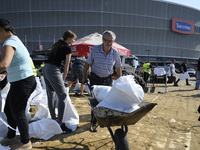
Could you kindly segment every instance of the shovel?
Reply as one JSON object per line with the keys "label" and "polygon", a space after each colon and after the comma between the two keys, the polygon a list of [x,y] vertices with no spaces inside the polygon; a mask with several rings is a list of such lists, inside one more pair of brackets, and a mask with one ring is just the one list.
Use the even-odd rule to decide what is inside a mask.
{"label": "shovel", "polygon": [[151,85],[150,93],[154,93],[155,89],[154,85],[155,79],[155,74],[153,77],[153,88]]}
{"label": "shovel", "polygon": [[147,93],[148,91],[147,83],[145,83],[144,92]]}

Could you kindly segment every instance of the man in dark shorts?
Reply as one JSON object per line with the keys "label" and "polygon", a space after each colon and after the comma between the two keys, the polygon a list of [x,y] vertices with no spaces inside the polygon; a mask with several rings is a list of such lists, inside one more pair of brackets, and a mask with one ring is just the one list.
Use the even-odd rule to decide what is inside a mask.
{"label": "man in dark shorts", "polygon": [[85,97],[84,93],[83,95],[84,87],[85,87],[83,83],[82,82],[83,76],[83,72],[86,61],[85,57],[83,54],[81,57],[77,57],[74,62],[72,66],[70,77],[70,80],[67,86],[67,87],[71,88],[72,83],[78,79],[81,84],[80,96],[83,97]]}

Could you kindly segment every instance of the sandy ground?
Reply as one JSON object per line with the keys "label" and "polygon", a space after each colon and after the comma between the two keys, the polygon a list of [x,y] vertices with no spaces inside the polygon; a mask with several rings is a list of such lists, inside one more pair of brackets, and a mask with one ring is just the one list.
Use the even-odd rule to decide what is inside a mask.
{"label": "sandy ground", "polygon": [[[163,84],[156,84],[155,93],[145,93],[144,101],[158,103],[150,112],[134,125],[128,125],[128,138],[130,150],[200,150],[200,127],[193,127],[200,125],[198,119],[200,115],[197,111],[198,107],[200,104],[200,90],[194,90],[195,82],[195,78],[190,78],[189,83],[190,82],[191,86],[185,86],[185,80],[179,81],[179,87],[175,87],[171,84],[168,85],[168,93],[162,94],[158,93],[158,91],[162,91],[164,86]],[[78,112],[80,117],[80,121],[79,126],[76,131],[68,134],[64,134],[56,135],[47,141],[32,138],[31,140],[33,144],[33,150],[115,150],[115,145],[113,141],[107,128],[99,128],[98,133],[90,132],[90,112],[91,110],[88,104],[88,97],[80,98],[72,93],[70,93],[71,100],[73,104]],[[31,106],[32,110],[31,115],[33,116],[37,110],[37,106]],[[112,127],[113,132],[114,131],[121,126]]]}

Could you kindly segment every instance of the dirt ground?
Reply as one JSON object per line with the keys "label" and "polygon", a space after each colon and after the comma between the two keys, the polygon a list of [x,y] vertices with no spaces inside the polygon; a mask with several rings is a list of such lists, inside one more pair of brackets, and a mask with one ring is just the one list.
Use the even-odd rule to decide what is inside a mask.
{"label": "dirt ground", "polygon": [[[190,78],[189,82],[191,86],[185,86],[185,80],[181,80],[178,87],[175,87],[171,84],[168,85],[168,93],[162,94],[157,91],[163,91],[164,84],[155,84],[155,93],[145,93],[144,101],[158,103],[150,112],[134,125],[128,125],[128,138],[130,150],[194,150],[200,150],[200,129],[199,127],[200,123],[198,119],[200,115],[197,110],[200,103],[200,90],[194,90],[195,82],[195,78]],[[90,132],[90,113],[91,109],[88,103],[88,97],[80,98],[73,93],[70,93],[70,97],[80,117],[80,122],[77,130],[73,132],[68,134],[64,134],[56,135],[46,141],[32,138],[31,140],[33,144],[33,150],[115,150],[115,145],[113,141],[107,128],[98,128],[98,132]],[[33,116],[37,110],[37,106],[31,106],[32,110],[31,115]],[[121,126],[112,127],[113,132],[114,131]]]}

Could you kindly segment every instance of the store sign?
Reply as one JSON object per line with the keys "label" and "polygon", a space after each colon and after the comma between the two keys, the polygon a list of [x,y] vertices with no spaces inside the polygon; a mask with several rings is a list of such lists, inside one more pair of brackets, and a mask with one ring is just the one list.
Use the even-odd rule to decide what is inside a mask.
{"label": "store sign", "polygon": [[194,32],[194,22],[184,20],[173,18],[172,19],[172,27],[171,29],[176,32],[184,34],[193,34]]}

